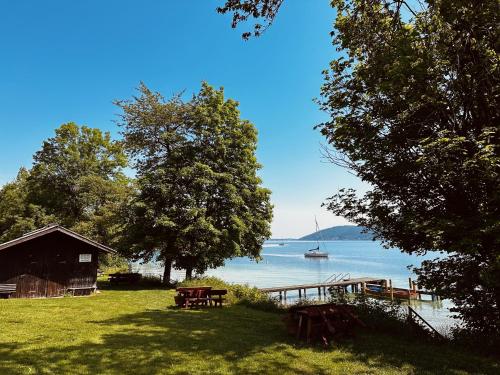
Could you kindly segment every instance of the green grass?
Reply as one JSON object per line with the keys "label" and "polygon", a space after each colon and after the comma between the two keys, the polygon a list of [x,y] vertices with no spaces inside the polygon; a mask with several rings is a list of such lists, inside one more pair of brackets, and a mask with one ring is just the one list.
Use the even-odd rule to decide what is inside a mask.
{"label": "green grass", "polygon": [[20,299],[0,300],[0,374],[277,374],[433,374],[500,373],[499,364],[488,358],[480,358],[446,346],[417,343],[413,340],[372,333],[359,333],[356,338],[325,350],[318,346],[309,347],[287,335],[279,314],[255,310],[239,305],[189,311],[172,308],[174,292],[156,289],[142,290],[118,290],[104,289],[100,294],[89,297],[69,297],[57,299]]}

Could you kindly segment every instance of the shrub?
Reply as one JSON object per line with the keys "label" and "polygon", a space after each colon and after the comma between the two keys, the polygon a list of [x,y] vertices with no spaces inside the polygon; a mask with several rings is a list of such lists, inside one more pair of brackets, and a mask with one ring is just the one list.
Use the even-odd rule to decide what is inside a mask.
{"label": "shrub", "polygon": [[106,254],[108,253],[99,255],[99,266],[100,270],[107,274],[121,272],[128,272],[129,266],[127,259],[117,254]]}
{"label": "shrub", "polygon": [[179,286],[189,287],[196,286],[210,286],[214,289],[227,289],[228,293],[225,300],[230,304],[236,304],[243,305],[261,310],[274,312],[281,311],[276,299],[271,297],[268,295],[259,291],[258,288],[247,285],[235,284],[227,283],[220,279],[215,277],[201,277],[182,281]]}

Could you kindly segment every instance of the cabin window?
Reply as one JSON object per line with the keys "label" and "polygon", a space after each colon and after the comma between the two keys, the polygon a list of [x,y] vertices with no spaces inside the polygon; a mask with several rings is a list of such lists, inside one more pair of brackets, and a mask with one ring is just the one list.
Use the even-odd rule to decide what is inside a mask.
{"label": "cabin window", "polygon": [[79,254],[79,262],[82,263],[87,263],[91,262],[92,258],[92,254]]}

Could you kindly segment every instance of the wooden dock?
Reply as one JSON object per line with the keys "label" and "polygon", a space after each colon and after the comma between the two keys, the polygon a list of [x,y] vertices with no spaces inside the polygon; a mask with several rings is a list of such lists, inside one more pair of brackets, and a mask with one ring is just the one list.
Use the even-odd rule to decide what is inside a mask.
{"label": "wooden dock", "polygon": [[422,300],[422,295],[430,295],[433,301],[440,299],[434,293],[427,291],[418,289],[416,283],[409,278],[409,289],[399,288],[393,287],[392,280],[370,277],[364,277],[352,278],[341,278],[331,277],[322,283],[301,284],[263,288],[258,289],[264,293],[278,293],[280,302],[287,304],[287,292],[293,291],[297,291],[299,299],[307,298],[307,290],[312,291],[312,295],[316,294],[316,289],[318,299],[326,299],[328,290],[336,289],[345,293],[362,293],[371,297],[397,299],[417,299]]}
{"label": "wooden dock", "polygon": [[322,283],[289,285],[265,288],[260,288],[259,291],[266,293],[279,293],[280,301],[284,301],[286,303],[288,291],[298,291],[299,299],[303,298],[307,298],[307,290],[317,290],[318,298],[321,299],[322,295],[326,299],[326,290],[332,288],[341,288],[345,290],[350,287],[352,292],[355,293],[361,291],[366,284],[382,282],[380,278],[363,277],[359,278],[352,278],[334,281],[330,281]]}

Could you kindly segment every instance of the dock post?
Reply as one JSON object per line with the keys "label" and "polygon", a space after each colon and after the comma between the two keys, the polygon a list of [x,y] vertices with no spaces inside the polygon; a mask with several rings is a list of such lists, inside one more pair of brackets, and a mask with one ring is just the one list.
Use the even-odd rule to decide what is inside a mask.
{"label": "dock post", "polygon": [[324,285],[323,290],[324,301],[325,299],[326,301],[326,288]]}
{"label": "dock post", "polygon": [[282,302],[282,291],[279,291],[279,300],[281,304]]}
{"label": "dock post", "polygon": [[302,290],[299,288],[298,292],[299,296],[299,301],[301,299],[302,295]]}
{"label": "dock post", "polygon": [[365,294],[366,290],[366,283],[364,282],[362,282],[362,293]]}
{"label": "dock post", "polygon": [[306,292],[306,288],[304,288],[304,299],[307,299]]}
{"label": "dock post", "polygon": [[391,301],[395,300],[394,299],[394,295],[392,283],[392,279],[389,279],[389,283],[390,293]]}
{"label": "dock post", "polygon": [[321,287],[318,287],[318,299],[321,300]]}
{"label": "dock post", "polygon": [[284,303],[286,306],[287,302],[287,292],[288,291],[284,290]]}

